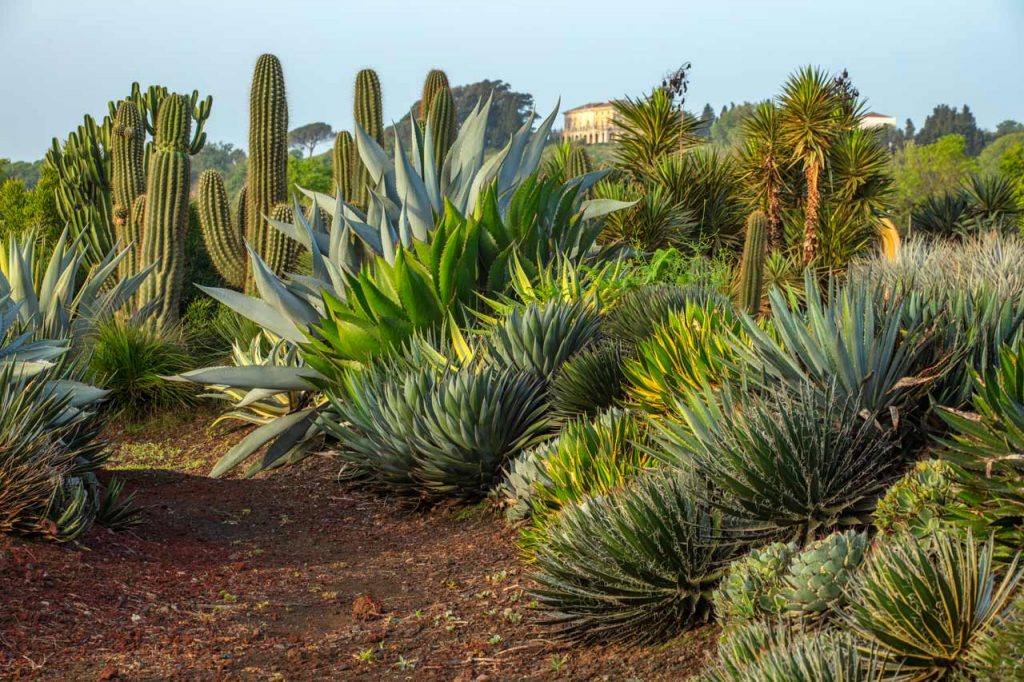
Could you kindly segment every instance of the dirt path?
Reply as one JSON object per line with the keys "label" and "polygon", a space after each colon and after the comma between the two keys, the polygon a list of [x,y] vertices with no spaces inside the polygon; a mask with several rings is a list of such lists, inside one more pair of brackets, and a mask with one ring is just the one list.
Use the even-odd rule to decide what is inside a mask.
{"label": "dirt path", "polygon": [[210,465],[239,435],[208,427],[212,414],[201,411],[196,417],[112,433],[119,473],[146,509],[146,523],[122,534],[96,528],[78,543],[62,547],[0,538],[0,677],[7,679],[129,679],[133,680],[314,679],[502,680],[539,679],[676,680],[696,671],[709,654],[717,633],[708,627],[657,649],[566,647],[549,641],[535,624],[523,571],[515,552],[514,531],[482,507],[416,509],[336,480],[337,465],[327,457],[310,458],[302,466],[253,480],[205,478]]}

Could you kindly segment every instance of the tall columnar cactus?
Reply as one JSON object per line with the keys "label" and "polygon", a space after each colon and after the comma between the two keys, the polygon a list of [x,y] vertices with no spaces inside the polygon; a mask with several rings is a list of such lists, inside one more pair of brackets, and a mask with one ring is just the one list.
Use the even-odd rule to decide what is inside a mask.
{"label": "tall columnar cactus", "polygon": [[434,93],[429,110],[429,121],[434,149],[434,157],[439,169],[443,164],[444,159],[453,142],[456,135],[456,120],[454,100],[450,89],[446,86]]}
{"label": "tall columnar cactus", "polygon": [[354,200],[355,164],[359,162],[356,148],[351,133],[347,131],[341,131],[336,135],[332,156],[332,179],[335,190],[340,193],[343,200],[350,203]]}
{"label": "tall columnar cactus", "polygon": [[418,120],[421,125],[425,123],[427,116],[431,109],[435,95],[439,92],[445,90],[450,91],[449,81],[445,72],[438,69],[432,69],[428,73],[424,82],[418,115]]}
{"label": "tall columnar cactus", "polygon": [[160,105],[156,124],[154,145],[150,154],[146,191],[146,207],[144,213],[144,231],[141,266],[146,267],[156,264],[152,275],[145,280],[139,292],[139,306],[154,306],[153,319],[157,324],[166,328],[178,321],[178,304],[183,283],[185,264],[184,248],[188,227],[190,168],[189,142],[192,122],[191,108],[187,96],[173,94],[166,97]]}
{"label": "tall columnar cactus", "polygon": [[[283,71],[279,60],[273,55],[265,54],[258,58],[251,87],[250,102],[249,157],[247,172],[247,213],[246,239],[272,270],[282,273],[286,267],[289,247],[287,237],[266,222],[276,204],[287,202],[288,114]],[[248,288],[253,288],[250,282]]]}
{"label": "tall columnar cactus", "polygon": [[[362,69],[356,76],[354,104],[354,117],[357,125],[379,144],[383,146],[383,124],[381,86],[376,72],[371,69]],[[357,205],[364,207],[368,204],[369,192],[368,185],[376,182],[377,178],[372,178],[361,160],[356,166],[354,192]]]}
{"label": "tall columnar cactus", "polygon": [[132,204],[129,222],[126,226],[126,234],[134,246],[125,257],[125,261],[128,261],[131,273],[138,273],[141,269],[143,244],[146,201],[146,194],[139,194]]}
{"label": "tall columnar cactus", "polygon": [[[118,103],[110,136],[112,161],[112,217],[115,236],[122,248],[132,248],[131,254],[136,254],[142,249],[141,236],[132,222],[132,208],[136,198],[145,192],[146,176],[144,164],[146,133],[145,123],[135,103],[127,99]],[[119,268],[119,277],[123,279],[134,274],[138,256],[122,259]]]}
{"label": "tall columnar cactus", "polygon": [[287,146],[288,114],[283,72],[280,62],[274,55],[263,54],[257,60],[250,92],[249,154],[246,184],[239,199],[235,220],[231,221],[228,199],[222,182],[209,178],[200,186],[200,219],[204,240],[212,260],[219,273],[234,288],[244,288],[250,293],[255,290],[245,246],[246,241],[273,271],[280,274],[286,271],[297,248],[290,239],[266,222],[276,205],[287,202]]}
{"label": "tall columnar cactus", "polygon": [[768,222],[765,214],[758,210],[751,214],[747,219],[745,241],[740,267],[738,286],[738,301],[740,306],[754,316],[760,311],[762,295],[763,272],[765,257]]}

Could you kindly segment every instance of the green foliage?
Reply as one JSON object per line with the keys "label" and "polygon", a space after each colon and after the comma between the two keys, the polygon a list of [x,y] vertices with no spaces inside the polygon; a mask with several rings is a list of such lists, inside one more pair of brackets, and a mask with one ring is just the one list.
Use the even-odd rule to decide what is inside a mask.
{"label": "green foliage", "polygon": [[625,354],[622,344],[612,341],[606,341],[589,345],[562,364],[551,382],[550,389],[551,411],[555,422],[565,422],[580,416],[592,417],[599,411],[620,404],[625,397],[625,377],[623,369]]}
{"label": "green foliage", "polygon": [[966,142],[961,135],[948,135],[929,144],[918,144],[910,143],[895,152],[892,170],[895,208],[900,216],[906,216],[930,197],[958,190],[962,181],[976,166],[966,153]]}
{"label": "green foliage", "polygon": [[108,391],[108,406],[117,413],[126,412],[135,417],[165,409],[186,406],[193,402],[194,394],[189,385],[167,381],[164,377],[172,376],[189,368],[193,360],[178,338],[176,330],[166,330],[148,325],[138,325],[115,317],[100,325],[97,331],[89,366],[89,370],[94,382]]}
{"label": "green foliage", "polygon": [[963,138],[966,153],[972,157],[978,156],[986,142],[984,132],[977,127],[976,120],[966,103],[962,110],[943,104],[939,104],[934,108],[932,113],[927,116],[925,121],[915,138],[917,144],[928,145],[948,136],[955,135]]}
{"label": "green foliage", "polygon": [[710,127],[710,136],[713,143],[724,148],[736,148],[742,143],[743,135],[743,127],[747,119],[751,116],[758,105],[750,102],[744,102],[738,105],[731,103],[728,107],[723,106],[719,114],[714,120]]}
{"label": "green foliage", "polygon": [[764,261],[766,257],[768,222],[763,213],[757,211],[748,216],[743,252],[741,257],[737,284],[738,294],[738,304],[741,309],[752,315],[756,315],[760,312],[763,287]]}
{"label": "green foliage", "polygon": [[656,455],[670,463],[692,469],[703,483],[693,486],[693,496],[737,520],[736,525],[751,537],[810,543],[823,529],[866,524],[877,499],[903,468],[892,442],[871,417],[860,416],[856,398],[845,398],[841,390],[827,386],[821,389],[805,384],[798,389],[779,387],[758,395],[727,386],[716,394],[708,390],[676,403],[681,422],[657,422]]}
{"label": "green foliage", "polygon": [[674,474],[651,473],[634,481],[631,485],[611,495],[591,499],[579,506],[566,508],[548,531],[545,542],[537,548],[532,577],[538,586],[532,591],[556,636],[575,641],[629,640],[644,643],[663,641],[685,629],[707,621],[711,614],[710,595],[726,564],[741,550],[741,546],[723,536],[728,531],[719,517],[694,503],[684,483]]}
{"label": "green foliage", "polygon": [[969,654],[969,668],[978,680],[998,680],[1008,682],[1019,682],[1024,679],[1024,665],[1019,652],[1020,643],[1024,638],[1024,594],[1020,594],[1002,612],[998,621],[993,627],[987,629],[978,637]]}
{"label": "green foliage", "polygon": [[998,627],[1000,616],[1006,609],[1023,575],[1015,560],[1000,578],[994,567],[992,542],[976,543],[970,535],[963,540],[941,533],[925,543],[904,536],[887,542],[873,551],[857,575],[850,591],[848,612],[849,628],[868,645],[884,656],[887,670],[914,679],[950,679],[967,672],[970,654],[978,638]]}
{"label": "green foliage", "polygon": [[775,542],[761,548],[754,549],[747,556],[732,563],[718,589],[714,592],[713,601],[716,618],[728,628],[747,622],[763,620],[765,616],[779,616],[786,604],[780,595],[783,576],[798,548],[796,543]]}
{"label": "green foliage", "polygon": [[686,302],[680,312],[673,314],[649,336],[638,344],[635,358],[626,358],[624,369],[627,381],[627,394],[638,407],[653,415],[663,415],[673,410],[676,400],[708,384],[715,385],[730,374],[730,364],[735,356],[734,345],[741,336],[741,323],[727,299],[723,302],[718,296],[710,296],[703,301],[692,299]]}
{"label": "green foliage", "polygon": [[331,163],[330,159],[326,156],[299,158],[289,155],[287,165],[288,189],[288,196],[300,195],[300,188],[326,193],[334,190],[332,178]]}
{"label": "green foliage", "polygon": [[[543,385],[529,374],[497,369],[468,367],[455,371],[441,371],[429,365],[412,366],[400,361],[381,361],[361,370],[351,370],[344,385],[327,391],[338,421],[324,419],[323,427],[345,447],[341,456],[379,485],[400,493],[475,500],[485,495],[496,483],[509,457],[539,441],[546,422]],[[465,424],[478,425],[467,433]]]}
{"label": "green foliage", "polygon": [[305,159],[313,157],[317,145],[334,138],[335,134],[330,125],[323,122],[315,122],[300,126],[288,132],[288,147],[293,148],[302,148],[306,150]]}
{"label": "green foliage", "polygon": [[544,380],[550,380],[562,365],[574,355],[596,339],[599,329],[599,319],[596,313],[581,302],[565,303],[558,301],[551,301],[544,304],[531,304],[512,310],[491,333],[488,342],[488,353],[499,365],[529,372]]}
{"label": "green foliage", "polygon": [[39,181],[33,189],[27,189],[22,179],[12,177],[0,182],[0,239],[26,234],[30,230],[34,230],[45,244],[53,244],[60,235],[63,225],[63,221],[57,211],[54,194],[56,180],[54,170],[45,168]]}
{"label": "green foliage", "polygon": [[581,505],[590,498],[607,496],[620,489],[650,465],[650,459],[644,448],[647,444],[646,424],[630,412],[612,408],[591,421],[582,418],[569,424],[561,431],[555,444],[538,454],[536,461],[538,476],[528,498],[531,510],[532,526],[522,533],[525,546],[531,548],[544,541],[547,529],[562,509]]}
{"label": "green foliage", "polygon": [[234,147],[231,143],[215,142],[210,142],[192,157],[191,170],[191,182],[193,193],[197,191],[202,174],[208,170],[216,171],[222,178],[228,197],[236,197],[245,185],[247,157],[244,151]]}
{"label": "green foliage", "polygon": [[685,309],[687,304],[708,305],[724,309],[729,308],[730,304],[727,299],[710,289],[697,286],[683,286],[672,284],[655,283],[642,285],[625,294],[615,305],[607,315],[603,327],[604,334],[625,344],[634,345],[653,335],[656,330]]}

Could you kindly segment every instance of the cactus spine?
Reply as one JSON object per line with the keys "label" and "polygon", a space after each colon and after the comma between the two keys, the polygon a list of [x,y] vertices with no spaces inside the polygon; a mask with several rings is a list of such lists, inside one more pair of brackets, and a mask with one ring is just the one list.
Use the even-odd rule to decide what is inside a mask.
{"label": "cactus spine", "polygon": [[[356,124],[379,144],[383,145],[383,123],[381,89],[378,75],[371,69],[364,69],[358,72],[355,85],[354,116]],[[360,161],[356,166],[354,191],[355,203],[362,207],[368,206],[369,192],[368,184],[376,183],[377,178],[371,178],[364,164]]]}
{"label": "cactus spine", "polygon": [[446,85],[434,94],[430,105],[428,122],[430,126],[434,149],[434,157],[439,170],[456,136],[455,113],[454,100],[450,89]]}
{"label": "cactus spine", "polygon": [[750,314],[755,315],[760,311],[762,294],[763,271],[765,258],[768,221],[764,213],[758,210],[752,213],[747,220],[744,247],[740,266],[738,287],[739,299],[739,305]]}
{"label": "cactus spine", "polygon": [[358,161],[354,142],[351,134],[347,131],[341,131],[336,135],[332,156],[332,179],[335,188],[345,202],[352,203],[355,198],[354,194],[355,180],[354,176],[355,165]]}
{"label": "cactus spine", "polygon": [[154,145],[150,154],[145,203],[143,247],[141,257],[141,267],[155,266],[153,273],[145,280],[139,292],[139,306],[154,306],[152,318],[157,325],[168,328],[178,321],[178,304],[183,283],[185,264],[184,248],[188,227],[190,168],[189,141],[192,119],[188,97],[176,94],[167,96],[161,103],[157,117]]}

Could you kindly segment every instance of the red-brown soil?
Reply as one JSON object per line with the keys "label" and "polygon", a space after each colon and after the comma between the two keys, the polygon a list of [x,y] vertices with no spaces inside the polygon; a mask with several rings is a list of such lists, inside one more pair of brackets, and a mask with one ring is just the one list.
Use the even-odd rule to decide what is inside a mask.
{"label": "red-brown soil", "polygon": [[135,455],[158,464],[118,472],[145,508],[145,524],[117,534],[97,527],[76,542],[62,546],[0,538],[0,679],[145,680],[378,680],[679,680],[696,671],[709,660],[716,636],[715,627],[703,628],[657,648],[568,646],[549,640],[531,607],[526,572],[515,551],[515,530],[484,506],[417,508],[338,480],[336,460],[313,456],[297,467],[252,479],[209,479],[203,474],[241,434],[209,425],[213,414],[204,409],[134,429],[116,428],[109,435],[123,466]]}

